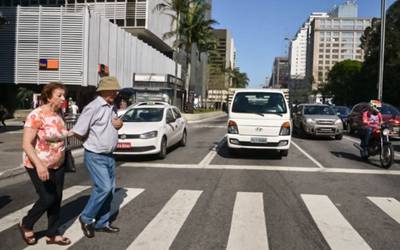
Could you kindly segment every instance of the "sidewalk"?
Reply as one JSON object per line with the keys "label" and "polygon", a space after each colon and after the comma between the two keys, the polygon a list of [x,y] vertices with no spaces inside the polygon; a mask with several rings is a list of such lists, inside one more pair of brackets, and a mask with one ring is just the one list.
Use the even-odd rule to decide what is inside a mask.
{"label": "sidewalk", "polygon": [[[22,121],[15,119],[11,119],[6,121],[7,127],[0,126],[0,181],[7,178],[26,173],[24,167],[21,165],[22,161],[22,137],[23,125]],[[190,114],[182,114],[188,121],[188,123],[206,122],[206,121],[225,116],[227,114],[223,112],[208,112],[210,113]],[[83,155],[83,149],[77,149],[72,151],[76,165],[80,164],[83,160],[78,158]]]}

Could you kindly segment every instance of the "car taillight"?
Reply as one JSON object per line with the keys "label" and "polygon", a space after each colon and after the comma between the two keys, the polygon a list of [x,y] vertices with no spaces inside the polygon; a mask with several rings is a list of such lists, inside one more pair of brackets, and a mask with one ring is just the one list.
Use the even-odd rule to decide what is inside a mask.
{"label": "car taillight", "polygon": [[235,121],[231,120],[229,120],[228,123],[228,133],[231,134],[239,134],[237,125]]}
{"label": "car taillight", "polygon": [[287,136],[285,135],[290,135],[290,122],[284,122],[281,127],[280,131],[280,135]]}

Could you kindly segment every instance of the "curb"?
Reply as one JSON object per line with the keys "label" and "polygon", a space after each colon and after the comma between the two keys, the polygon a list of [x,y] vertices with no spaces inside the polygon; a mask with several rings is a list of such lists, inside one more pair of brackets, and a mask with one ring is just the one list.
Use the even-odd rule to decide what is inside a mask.
{"label": "curb", "polygon": [[[0,172],[0,181],[5,179],[18,176],[26,173],[25,167],[21,165],[15,168],[9,169],[2,172]],[[83,148],[78,149],[72,150],[72,154],[74,158],[77,158],[82,156],[84,151]]]}

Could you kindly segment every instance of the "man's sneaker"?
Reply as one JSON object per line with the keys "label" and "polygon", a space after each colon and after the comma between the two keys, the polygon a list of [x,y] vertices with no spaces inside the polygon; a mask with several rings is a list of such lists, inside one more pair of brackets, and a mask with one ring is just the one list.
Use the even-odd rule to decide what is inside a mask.
{"label": "man's sneaker", "polygon": [[110,225],[105,226],[107,227],[99,228],[95,228],[95,231],[100,232],[112,233],[116,233],[120,231],[121,230],[117,227],[112,226]]}

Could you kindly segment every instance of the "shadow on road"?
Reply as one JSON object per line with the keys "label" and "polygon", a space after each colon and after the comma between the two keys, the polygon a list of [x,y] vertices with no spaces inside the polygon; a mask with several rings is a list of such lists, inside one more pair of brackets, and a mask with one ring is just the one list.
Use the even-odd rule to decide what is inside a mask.
{"label": "shadow on road", "polygon": [[0,133],[11,132],[11,131],[15,131],[23,129],[23,128],[22,124],[21,126],[6,126],[8,127],[1,126],[0,129]]}
{"label": "shadow on road", "polygon": [[[378,168],[383,169],[380,164],[376,163],[371,160],[371,158],[368,160],[363,160],[357,153],[357,155],[355,154],[344,152],[331,151],[332,154],[339,158],[343,158],[348,159],[354,161],[365,163],[369,164]],[[395,160],[394,163],[399,163],[399,161]],[[379,160],[378,161],[379,163]]]}
{"label": "shadow on road", "polygon": [[0,196],[0,209],[6,206],[6,205],[12,201],[11,197],[8,195],[2,195],[4,196]]}
{"label": "shadow on road", "polygon": [[237,159],[258,159],[277,160],[281,160],[282,157],[281,157],[280,153],[274,150],[266,150],[248,149],[232,150],[233,151],[228,150],[228,148],[225,143],[224,144],[217,148],[217,151],[218,155],[224,158]]}

